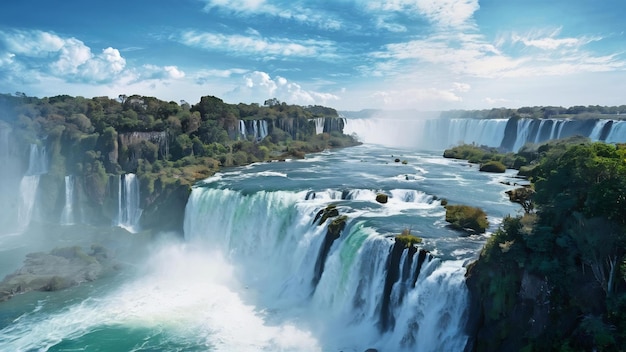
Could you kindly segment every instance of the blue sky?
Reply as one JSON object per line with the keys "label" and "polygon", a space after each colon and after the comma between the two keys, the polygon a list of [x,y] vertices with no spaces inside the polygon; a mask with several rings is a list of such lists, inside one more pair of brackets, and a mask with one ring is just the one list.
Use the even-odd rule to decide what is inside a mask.
{"label": "blue sky", "polygon": [[274,97],[291,104],[331,106],[340,110],[359,110],[364,108],[438,110],[547,105],[626,105],[626,1],[620,0],[383,0],[379,1],[345,0],[298,1],[294,0],[123,0],[100,1],[70,0],[19,0],[0,3],[0,93],[24,92],[28,95],[41,97],[65,94],[88,97],[140,94],[167,100],[197,102],[203,95],[215,95],[231,103],[260,103]]}

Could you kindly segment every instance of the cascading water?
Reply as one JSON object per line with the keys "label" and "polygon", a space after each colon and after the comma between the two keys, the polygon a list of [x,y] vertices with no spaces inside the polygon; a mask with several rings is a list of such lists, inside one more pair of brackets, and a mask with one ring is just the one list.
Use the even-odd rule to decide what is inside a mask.
{"label": "cascading water", "polygon": [[245,121],[241,120],[239,120],[239,130],[240,134],[244,140],[246,138],[246,134],[247,134],[246,128]]}
{"label": "cascading water", "polygon": [[128,174],[120,175],[118,181],[118,215],[117,226],[121,227],[132,233],[135,233],[139,231],[139,223],[142,212],[140,205],[140,195],[139,182],[135,174],[129,172]]}
{"label": "cascading water", "polygon": [[245,121],[243,120],[239,120],[239,127],[240,135],[245,139],[249,135],[253,136],[254,141],[260,141],[264,139],[268,134],[268,125],[267,121],[263,120],[249,120]]}
{"label": "cascading water", "polygon": [[[259,163],[226,171],[200,183],[191,192],[185,212],[185,240],[168,240],[164,237],[155,242],[121,245],[116,248],[131,248],[132,262],[122,274],[65,290],[31,296],[33,305],[15,298],[17,314],[0,310],[0,350],[14,351],[45,350],[53,351],[94,349],[148,351],[154,350],[227,351],[363,351],[371,347],[383,351],[462,351],[467,338],[463,331],[467,307],[467,292],[464,281],[465,265],[477,255],[485,239],[481,236],[463,236],[445,226],[445,211],[435,194],[453,203],[461,203],[472,190],[472,203],[486,210],[494,227],[502,217],[516,211],[520,207],[509,202],[502,192],[512,188],[504,184],[512,175],[484,174],[438,155],[363,145],[312,155],[302,160],[278,163]],[[406,230],[424,240],[419,245],[407,247],[393,238]],[[133,183],[134,174],[120,179],[120,213],[125,213],[127,183]],[[138,241],[143,236],[110,236],[103,244],[113,240]],[[382,192],[389,198],[383,205],[374,199]],[[392,155],[401,155],[408,163],[394,163]],[[329,227],[345,224],[340,232],[330,232]]]}
{"label": "cascading water", "polygon": [[325,118],[315,118],[314,120],[315,124],[316,134],[321,134],[324,132]]}
{"label": "cascading water", "polygon": [[361,141],[395,147],[406,147],[430,150],[438,150],[448,148],[462,143],[482,145],[513,151],[518,151],[525,143],[540,143],[545,141],[579,135],[588,137],[593,141],[604,141],[608,143],[626,142],[626,121],[608,120],[532,119],[527,118],[509,119],[417,119],[412,120],[387,118],[372,118],[368,119],[348,119],[345,128],[347,134],[355,133]]}
{"label": "cascading water", "polygon": [[387,119],[348,119],[344,131],[347,134],[355,133],[362,142],[373,143],[395,147],[413,148],[431,150],[444,149],[462,143],[484,145],[495,147],[500,146],[508,120],[504,119],[431,119],[397,120],[391,118]]}
{"label": "cascading water", "polygon": [[48,173],[48,159],[46,149],[35,144],[30,144],[29,165],[27,172],[22,178],[19,188],[20,192],[20,198],[17,215],[17,220],[18,232],[24,231],[29,225],[31,221],[35,207],[38,187],[39,185],[40,175]]}
{"label": "cascading water", "polygon": [[74,186],[75,180],[72,175],[68,175],[64,177],[65,185],[65,202],[64,207],[62,211],[60,222],[63,225],[71,225],[75,223],[74,206]]}
{"label": "cascading water", "polygon": [[[317,211],[324,206],[320,201],[306,200],[307,192],[262,192],[246,195],[236,191],[206,188],[194,188],[186,209],[185,236],[189,242],[215,245],[240,265],[240,278],[246,285],[259,289],[262,303],[278,311],[281,319],[293,319],[288,312],[296,311],[305,315],[312,329],[332,348],[376,346],[385,350],[392,347],[395,351],[419,349],[425,351],[462,350],[466,338],[462,332],[466,303],[462,262],[442,262],[429,256],[409,255],[409,249],[394,245],[392,239],[382,236],[358,221],[350,223],[339,240],[331,246],[318,282],[314,285],[315,265],[326,230],[326,226],[318,226],[313,220]],[[403,258],[396,263],[389,261],[393,247]],[[387,280],[391,272],[400,273],[395,279]],[[316,199],[329,199],[320,194]]]}

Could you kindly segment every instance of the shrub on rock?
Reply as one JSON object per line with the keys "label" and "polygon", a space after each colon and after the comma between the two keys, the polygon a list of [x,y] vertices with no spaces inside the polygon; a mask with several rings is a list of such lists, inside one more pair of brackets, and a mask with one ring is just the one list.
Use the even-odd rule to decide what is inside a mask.
{"label": "shrub on rock", "polygon": [[498,161],[490,161],[486,163],[485,163],[480,166],[480,171],[484,172],[499,173],[504,173],[506,170],[506,166],[500,162]]}
{"label": "shrub on rock", "polygon": [[404,247],[407,248],[414,246],[414,245],[422,243],[422,238],[415,236],[411,234],[409,229],[404,229],[406,230],[403,230],[402,234],[395,236],[395,239],[396,243],[400,243],[404,244]]}
{"label": "shrub on rock", "polygon": [[482,209],[465,205],[446,205],[446,215],[445,219],[450,225],[453,228],[467,232],[470,234],[475,233],[484,233],[489,225],[486,214]]}

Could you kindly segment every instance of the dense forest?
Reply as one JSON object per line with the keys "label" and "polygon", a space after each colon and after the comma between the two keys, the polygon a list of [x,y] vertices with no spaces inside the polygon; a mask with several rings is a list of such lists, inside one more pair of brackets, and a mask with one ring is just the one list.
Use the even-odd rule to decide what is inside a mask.
{"label": "dense forest", "polygon": [[157,213],[150,215],[156,204],[176,192],[180,193],[181,202],[186,201],[186,194],[193,183],[212,174],[220,168],[264,161],[303,157],[305,153],[357,144],[355,139],[342,133],[344,122],[334,109],[320,106],[297,106],[269,98],[262,106],[258,104],[228,104],[213,96],[205,96],[196,104],[160,100],[154,97],[134,95],[121,95],[116,99],[105,97],[84,98],[65,95],[40,98],[18,94],[0,94],[0,132],[4,131],[5,154],[15,154],[23,163],[22,170],[28,170],[29,145],[39,145],[46,153],[50,164],[41,185],[48,190],[42,200],[44,209],[59,209],[62,199],[63,179],[67,174],[79,178],[87,207],[110,218],[111,214],[106,215],[112,186],[111,177],[132,172],[140,179],[144,220],[158,219]]}
{"label": "dense forest", "polygon": [[482,351],[520,350],[525,351],[621,351],[626,343],[626,146],[590,142],[580,136],[533,146],[527,145],[517,154],[501,155],[493,148],[464,145],[446,151],[446,157],[460,158],[483,164],[496,161],[518,169],[529,179],[531,185],[508,192],[510,200],[522,204],[523,215],[505,218],[501,226],[487,242],[477,261],[468,268],[468,284],[473,301],[473,318],[470,322],[470,335],[475,336],[470,349]]}
{"label": "dense forest", "polygon": [[511,118],[532,118],[536,119],[559,118],[594,119],[623,119],[626,115],[626,105],[614,106],[607,106],[592,105],[588,106],[573,106],[569,107],[553,106],[541,106],[513,108],[497,108],[482,110],[454,110],[442,112],[442,117],[449,118],[477,118],[482,119]]}

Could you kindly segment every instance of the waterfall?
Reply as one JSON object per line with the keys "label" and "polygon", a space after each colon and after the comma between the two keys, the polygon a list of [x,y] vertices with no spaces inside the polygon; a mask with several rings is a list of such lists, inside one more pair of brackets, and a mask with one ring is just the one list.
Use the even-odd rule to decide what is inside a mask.
{"label": "waterfall", "polygon": [[130,173],[119,176],[118,182],[118,217],[117,226],[121,227],[132,233],[135,233],[139,231],[139,221],[143,210],[140,207],[140,199],[139,182],[135,174]]}
{"label": "waterfall", "polygon": [[241,136],[245,139],[248,135],[252,135],[255,141],[260,141],[264,139],[268,134],[268,125],[267,121],[263,120],[249,120],[245,121],[243,120],[239,120],[239,131]]}
{"label": "waterfall", "polygon": [[394,147],[406,147],[427,150],[440,150],[464,143],[497,147],[515,152],[522,148],[526,143],[541,143],[551,140],[579,135],[587,137],[594,141],[604,141],[608,143],[626,143],[626,121],[608,120],[538,119],[522,118],[506,119],[418,119],[368,118],[370,119],[347,119],[345,133],[350,134],[354,133],[363,142]]}
{"label": "waterfall", "polygon": [[239,120],[239,130],[240,134],[244,140],[246,137],[246,128],[245,121],[241,120]]}
{"label": "waterfall", "polygon": [[47,151],[45,147],[40,147],[35,144],[30,144],[29,162],[29,166],[26,175],[40,175],[48,173],[48,162]]}
{"label": "waterfall", "polygon": [[344,130],[345,134],[356,134],[359,139],[364,142],[396,147],[405,147],[429,150],[436,150],[448,148],[461,143],[483,145],[494,147],[500,147],[508,119],[394,119],[348,119]]}
{"label": "waterfall", "polygon": [[325,118],[316,118],[314,119],[315,125],[316,134],[322,134],[324,131]]}
{"label": "waterfall", "polygon": [[60,222],[63,225],[71,225],[75,223],[74,210],[74,184],[75,180],[73,176],[68,175],[64,177],[65,185],[65,203],[64,207],[62,211]]}
{"label": "waterfall", "polygon": [[31,221],[36,204],[37,192],[39,184],[40,176],[48,172],[48,161],[46,149],[35,144],[30,144],[29,165],[26,174],[22,177],[19,188],[20,196],[17,213],[17,221],[18,231],[21,232],[27,228]]}
{"label": "waterfall", "polygon": [[626,142],[626,121],[613,121],[611,130],[609,131],[607,136],[605,140],[608,143],[622,143]]}
{"label": "waterfall", "polygon": [[268,134],[268,128],[267,121],[263,120],[257,120],[256,122],[257,126],[255,129],[255,135],[256,141],[260,141],[264,139]]}
{"label": "waterfall", "polygon": [[[184,233],[188,243],[218,249],[236,265],[235,276],[245,285],[253,290],[256,303],[274,313],[276,319],[305,321],[319,338],[327,344],[323,350],[364,350],[371,347],[384,351],[419,351],[462,350],[467,338],[463,332],[467,303],[467,293],[464,281],[465,270],[460,261],[443,261],[422,250],[408,249],[394,243],[393,239],[381,235],[358,218],[358,214],[349,214],[349,220],[339,238],[330,243],[322,258],[325,262],[316,281],[316,263],[324,250],[327,224],[319,226],[314,216],[326,207],[331,198],[321,193],[313,197],[309,191],[294,192],[284,191],[247,193],[226,189],[196,187],[192,191],[186,207]],[[421,198],[420,193],[402,196],[413,202]]]}

